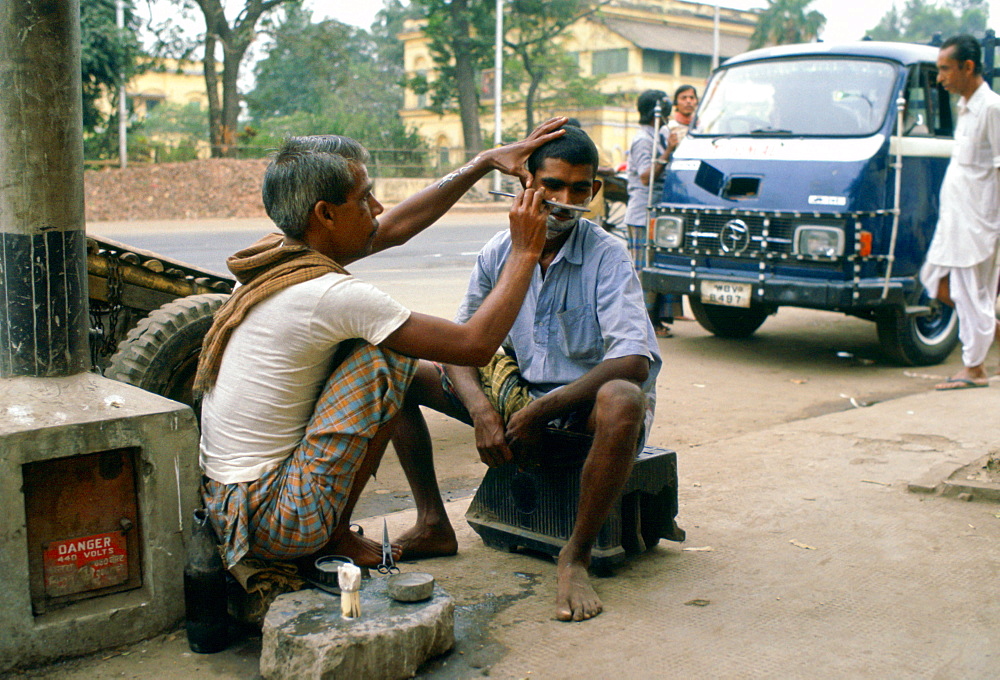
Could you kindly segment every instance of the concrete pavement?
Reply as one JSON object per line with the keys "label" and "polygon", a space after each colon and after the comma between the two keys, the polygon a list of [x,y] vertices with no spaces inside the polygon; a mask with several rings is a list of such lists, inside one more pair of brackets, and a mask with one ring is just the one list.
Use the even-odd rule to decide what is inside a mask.
{"label": "concrete pavement", "polygon": [[[795,422],[679,451],[680,523],[689,536],[684,544],[663,543],[596,584],[607,610],[592,622],[569,624],[551,620],[555,590],[553,563],[530,555],[502,553],[485,548],[462,518],[470,498],[448,503],[459,537],[460,555],[405,566],[412,571],[429,571],[456,601],[456,647],[450,655],[429,664],[421,678],[603,678],[620,677],[693,678],[997,678],[1000,670],[1000,505],[909,492],[907,483],[966,464],[1000,447],[995,415],[1000,407],[1000,383],[989,388],[945,393],[928,392]],[[41,678],[246,678],[255,676],[259,640],[250,639],[217,656],[191,655],[181,632],[127,648],[25,674]],[[396,535],[413,522],[413,511],[388,516],[390,535]],[[362,521],[370,535],[380,535],[381,517]]]}

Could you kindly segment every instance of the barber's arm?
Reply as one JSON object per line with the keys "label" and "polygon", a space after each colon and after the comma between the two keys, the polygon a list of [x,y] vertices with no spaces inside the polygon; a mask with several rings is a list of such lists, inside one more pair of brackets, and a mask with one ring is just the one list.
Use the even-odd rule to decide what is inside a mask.
{"label": "barber's arm", "polygon": [[464,166],[434,183],[385,212],[379,219],[380,227],[371,252],[377,252],[406,242],[432,224],[446,212],[480,179],[492,170],[498,170],[506,174],[518,177],[524,186],[528,175],[524,165],[531,153],[540,146],[565,133],[560,128],[566,121],[566,117],[555,117],[541,124],[525,139],[515,143],[483,151]]}
{"label": "barber's arm", "polygon": [[509,217],[511,240],[511,249],[502,272],[489,294],[467,322],[459,323],[415,312],[382,343],[388,347],[410,356],[453,364],[481,366],[489,362],[512,327],[519,311],[545,242],[546,220],[549,210],[542,200],[543,193],[529,187],[515,198]]}

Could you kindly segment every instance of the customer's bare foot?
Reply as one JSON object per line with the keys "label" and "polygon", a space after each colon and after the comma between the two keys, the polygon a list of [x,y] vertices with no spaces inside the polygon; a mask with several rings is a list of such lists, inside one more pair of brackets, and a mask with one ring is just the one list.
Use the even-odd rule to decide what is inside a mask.
{"label": "customer's bare foot", "polygon": [[[339,555],[351,558],[358,567],[378,567],[382,562],[382,547],[380,543],[364,537],[353,531],[345,530],[335,534],[327,544],[315,556],[330,555]],[[399,544],[393,543],[391,547],[394,560],[399,560],[403,551]]]}
{"label": "customer's bare foot", "polygon": [[418,524],[400,535],[398,542],[402,549],[401,560],[416,560],[429,558],[456,555],[458,547],[456,535],[450,523],[446,521],[432,525],[426,524]]}
{"label": "customer's bare foot", "polygon": [[556,606],[556,618],[561,621],[581,621],[595,617],[602,612],[603,606],[600,599],[591,585],[585,564],[568,560],[560,555],[557,571],[558,586]]}

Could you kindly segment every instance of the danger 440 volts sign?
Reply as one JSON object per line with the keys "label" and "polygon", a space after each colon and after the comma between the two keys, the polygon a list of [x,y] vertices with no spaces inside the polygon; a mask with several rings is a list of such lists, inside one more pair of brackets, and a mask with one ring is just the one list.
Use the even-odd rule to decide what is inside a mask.
{"label": "danger 440 volts sign", "polygon": [[46,546],[43,555],[45,591],[50,598],[117,585],[126,581],[128,577],[128,571],[126,539],[124,532],[116,531],[78,538],[51,542]]}

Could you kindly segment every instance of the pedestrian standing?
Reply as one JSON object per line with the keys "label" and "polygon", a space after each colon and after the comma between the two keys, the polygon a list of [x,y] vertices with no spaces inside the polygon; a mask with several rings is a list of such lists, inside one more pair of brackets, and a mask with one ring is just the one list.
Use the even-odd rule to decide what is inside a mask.
{"label": "pedestrian standing", "polygon": [[937,80],[948,92],[960,95],[954,145],[949,165],[941,187],[939,220],[920,277],[928,294],[953,307],[958,315],[963,367],[956,375],[935,386],[939,391],[989,386],[984,363],[997,331],[995,308],[998,280],[997,247],[1000,236],[1000,95],[992,92],[982,76],[981,47],[971,35],[958,35],[945,41],[939,51]]}
{"label": "pedestrian standing", "polygon": [[[656,108],[659,103],[661,112],[668,114],[671,110],[671,103],[666,93],[658,90],[645,90],[637,99],[640,129],[634,138],[629,150],[627,177],[628,200],[625,219],[629,235],[629,248],[637,271],[641,272],[645,264],[645,251],[650,191],[650,183],[653,184],[652,194],[654,203],[659,201],[662,193],[662,171],[669,161],[678,142],[677,134],[668,132],[665,126],[657,131],[654,125]],[[646,301],[647,309],[658,337],[670,337],[670,328],[661,323],[671,314],[664,306],[664,295],[649,293]],[[654,145],[654,138],[657,133],[659,137]]]}

